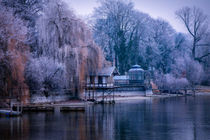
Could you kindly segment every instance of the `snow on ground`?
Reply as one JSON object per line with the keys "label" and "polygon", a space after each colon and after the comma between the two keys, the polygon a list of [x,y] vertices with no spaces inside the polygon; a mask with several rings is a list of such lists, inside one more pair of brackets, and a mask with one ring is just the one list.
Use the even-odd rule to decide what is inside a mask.
{"label": "snow on ground", "polygon": [[56,102],[65,101],[69,100],[69,95],[63,95],[55,96],[51,96],[47,97],[39,95],[37,95],[32,97],[31,98],[31,103],[45,103]]}

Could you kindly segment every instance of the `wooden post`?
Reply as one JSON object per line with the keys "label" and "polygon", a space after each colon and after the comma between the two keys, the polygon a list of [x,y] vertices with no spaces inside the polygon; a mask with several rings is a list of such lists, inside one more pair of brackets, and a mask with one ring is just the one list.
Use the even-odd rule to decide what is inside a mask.
{"label": "wooden post", "polygon": [[95,98],[95,92],[97,84],[97,83],[94,82],[93,87],[93,101]]}
{"label": "wooden post", "polygon": [[93,90],[93,101],[95,98],[95,90]]}
{"label": "wooden post", "polygon": [[17,104],[17,112],[19,112],[20,111],[19,106],[19,104]]}
{"label": "wooden post", "polygon": [[193,84],[192,89],[194,98],[195,96],[195,89]]}
{"label": "wooden post", "polygon": [[89,100],[90,98],[90,90],[89,88],[88,92]]}
{"label": "wooden post", "polygon": [[14,111],[13,110],[13,103],[11,99],[10,100],[10,112]]}
{"label": "wooden post", "polygon": [[[93,100],[94,98],[94,93],[95,89],[94,91],[95,88],[93,88],[92,97]],[[95,86],[95,85],[94,84],[94,86]]]}
{"label": "wooden post", "polygon": [[114,94],[115,88],[113,86],[113,104],[115,102],[114,98]]}
{"label": "wooden post", "polygon": [[102,99],[104,103],[104,87],[103,89],[103,94],[102,97],[103,95]]}
{"label": "wooden post", "polygon": [[144,85],[143,89],[144,87],[144,94],[146,97],[146,87]]}
{"label": "wooden post", "polygon": [[84,93],[85,91],[85,101],[86,99],[86,91],[87,85],[85,83]]}
{"label": "wooden post", "polygon": [[20,110],[22,114],[23,109],[22,102],[20,103],[21,107],[21,110]]}
{"label": "wooden post", "polygon": [[186,97],[187,94],[187,89],[185,87],[185,92],[184,93]]}

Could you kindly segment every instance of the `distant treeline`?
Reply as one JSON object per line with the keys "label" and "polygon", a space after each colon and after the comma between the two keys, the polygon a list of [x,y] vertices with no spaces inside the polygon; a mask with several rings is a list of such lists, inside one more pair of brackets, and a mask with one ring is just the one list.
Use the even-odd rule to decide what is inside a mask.
{"label": "distant treeline", "polygon": [[207,16],[202,11],[202,10],[195,7],[190,8],[186,7],[177,10],[175,14],[180,21],[186,28],[189,34],[177,33],[168,22],[162,19],[153,19],[147,14],[141,12],[134,9],[134,3],[124,0],[104,0],[100,2],[100,6],[96,8],[92,17],[92,27],[95,41],[103,50],[106,59],[112,62],[118,68],[120,73],[123,74],[128,71],[131,66],[135,64],[141,65],[144,69],[153,71],[155,83],[160,87],[167,86],[171,87],[178,86],[186,86],[203,83],[204,84],[210,84],[210,31],[208,27],[209,22]]}

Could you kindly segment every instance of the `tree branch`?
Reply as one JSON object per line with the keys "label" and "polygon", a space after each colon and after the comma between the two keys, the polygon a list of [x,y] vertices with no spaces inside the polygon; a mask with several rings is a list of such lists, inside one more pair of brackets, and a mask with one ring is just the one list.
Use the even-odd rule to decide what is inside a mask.
{"label": "tree branch", "polygon": [[210,53],[208,53],[200,57],[195,58],[195,60],[197,60],[201,62],[203,58],[208,57],[206,56],[210,55]]}
{"label": "tree branch", "polygon": [[210,46],[210,44],[206,43],[208,44],[198,44],[195,46]]}

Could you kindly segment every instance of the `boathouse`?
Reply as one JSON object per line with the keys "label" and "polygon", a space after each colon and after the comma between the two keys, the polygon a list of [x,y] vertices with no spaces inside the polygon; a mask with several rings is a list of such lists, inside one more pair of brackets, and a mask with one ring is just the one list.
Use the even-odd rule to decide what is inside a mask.
{"label": "boathouse", "polygon": [[119,75],[119,73],[116,68],[112,66],[113,67],[105,67],[100,69],[95,73],[91,73],[87,76],[86,80],[87,78],[86,84],[87,82],[87,87],[110,87],[114,86],[114,81],[113,77],[117,75]]}

